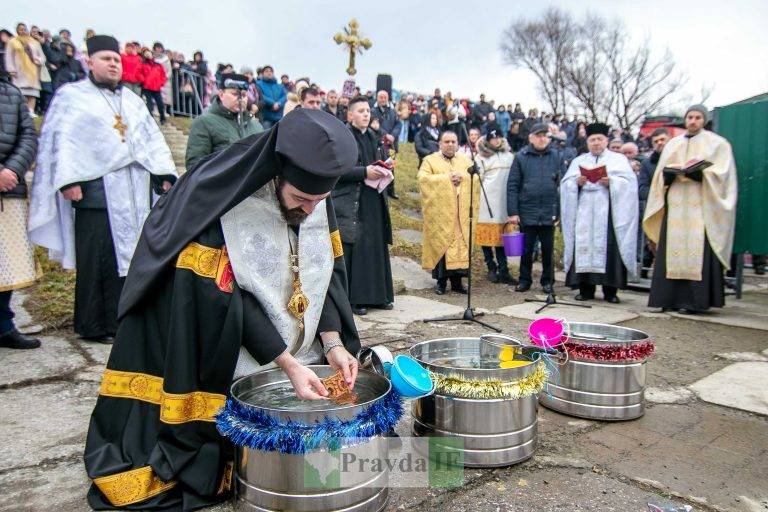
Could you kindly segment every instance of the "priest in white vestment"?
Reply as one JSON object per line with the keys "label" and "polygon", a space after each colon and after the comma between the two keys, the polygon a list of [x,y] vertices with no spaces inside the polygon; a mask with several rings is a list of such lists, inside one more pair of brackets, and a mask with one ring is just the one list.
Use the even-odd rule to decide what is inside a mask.
{"label": "priest in white vestment", "polygon": [[122,71],[118,42],[110,36],[95,36],[88,39],[90,74],[85,80],[63,86],[56,93],[43,124],[30,204],[29,233],[32,242],[47,248],[51,259],[60,262],[65,269],[78,269],[75,296],[75,331],[86,339],[108,343],[116,332],[118,300],[139,235],[153,202],[153,195],[167,191],[177,176],[171,153],[155,121],[140,98],[119,85]]}
{"label": "priest in white vestment", "polygon": [[560,193],[562,226],[564,242],[564,266],[567,271],[566,284],[580,290],[575,299],[583,301],[594,299],[597,285],[602,285],[604,300],[613,303],[620,303],[616,290],[626,288],[627,275],[636,276],[636,253],[638,217],[637,179],[625,155],[607,150],[609,127],[602,123],[593,123],[587,127],[587,141],[589,152],[576,157],[571,163],[561,182]]}

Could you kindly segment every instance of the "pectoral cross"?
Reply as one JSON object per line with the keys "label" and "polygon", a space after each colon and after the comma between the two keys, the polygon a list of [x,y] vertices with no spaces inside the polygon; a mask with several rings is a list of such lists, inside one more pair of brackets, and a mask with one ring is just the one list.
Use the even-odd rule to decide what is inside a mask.
{"label": "pectoral cross", "polygon": [[362,49],[367,50],[373,45],[369,38],[361,38],[361,34],[358,33],[359,24],[356,19],[352,19],[348,24],[349,28],[344,27],[344,34],[340,33],[335,34],[334,41],[338,44],[347,46],[349,53],[349,66],[346,71],[351,76],[356,75],[355,62],[356,53],[362,54]]}
{"label": "pectoral cross", "polygon": [[122,116],[119,114],[115,114],[115,123],[112,127],[120,134],[122,142],[125,142],[125,132],[129,125],[122,123]]}

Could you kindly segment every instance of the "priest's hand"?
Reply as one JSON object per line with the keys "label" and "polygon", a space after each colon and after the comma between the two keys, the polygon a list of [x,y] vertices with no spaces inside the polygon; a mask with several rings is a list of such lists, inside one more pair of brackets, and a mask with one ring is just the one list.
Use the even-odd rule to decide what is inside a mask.
{"label": "priest's hand", "polygon": [[450,173],[450,179],[452,183],[455,187],[460,185],[462,181],[462,174],[456,171],[454,171]]}
{"label": "priest's hand", "polygon": [[584,186],[586,184],[587,180],[586,176],[581,175],[577,180],[577,185],[580,187]]}
{"label": "priest's hand", "polygon": [[323,399],[328,396],[328,391],[314,372],[309,368],[302,365],[286,350],[275,359],[275,363],[285,372],[289,379],[296,394],[299,398],[312,400]]}
{"label": "priest's hand", "polygon": [[82,189],[80,185],[74,185],[62,190],[62,194],[65,199],[71,201],[79,201],[83,199]]}
{"label": "priest's hand", "polygon": [[351,390],[354,386],[358,372],[358,360],[353,356],[342,346],[333,347],[326,355],[329,364],[334,370],[341,371],[346,383]]}
{"label": "priest's hand", "polygon": [[0,192],[7,192],[15,188],[18,184],[18,177],[16,173],[10,169],[4,168],[0,173]]}
{"label": "priest's hand", "polygon": [[606,186],[604,187],[609,187],[610,180],[611,179],[607,176],[600,178],[598,182],[601,185]]}

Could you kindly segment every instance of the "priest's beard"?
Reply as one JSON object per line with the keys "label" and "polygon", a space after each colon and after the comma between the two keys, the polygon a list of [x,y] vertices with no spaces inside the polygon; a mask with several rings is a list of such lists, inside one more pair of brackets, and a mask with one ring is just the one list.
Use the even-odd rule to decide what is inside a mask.
{"label": "priest's beard", "polygon": [[283,195],[283,190],[286,182],[282,178],[278,178],[276,191],[279,207],[283,217],[288,224],[292,226],[298,226],[307,218],[308,214],[300,207],[290,209],[285,205]]}

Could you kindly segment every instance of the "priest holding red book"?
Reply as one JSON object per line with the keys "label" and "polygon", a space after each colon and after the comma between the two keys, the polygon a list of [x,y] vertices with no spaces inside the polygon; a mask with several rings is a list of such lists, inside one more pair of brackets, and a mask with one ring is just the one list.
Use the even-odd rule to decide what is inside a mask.
{"label": "priest holding red book", "polygon": [[643,224],[644,231],[656,247],[656,260],[649,299],[649,306],[691,314],[703,312],[711,307],[724,307],[724,286],[723,267],[728,268],[732,249],[737,197],[737,178],[733,154],[728,140],[704,129],[709,111],[702,105],[694,105],[687,110],[685,118],[686,133],[670,140],[661,154],[650,189]]}
{"label": "priest holding red book", "polygon": [[564,266],[567,271],[566,284],[580,290],[575,300],[584,301],[595,299],[596,285],[602,285],[603,299],[612,303],[620,303],[617,291],[626,287],[628,274],[634,276],[636,272],[636,253],[638,218],[638,208],[637,179],[625,155],[607,150],[609,127],[602,123],[593,123],[586,128],[588,152],[574,158],[561,182],[560,191],[562,228],[564,241]]}

